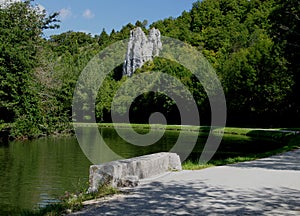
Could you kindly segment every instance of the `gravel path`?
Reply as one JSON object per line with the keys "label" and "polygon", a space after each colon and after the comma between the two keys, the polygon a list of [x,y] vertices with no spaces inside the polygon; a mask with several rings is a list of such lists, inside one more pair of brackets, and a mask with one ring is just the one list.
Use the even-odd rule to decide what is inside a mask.
{"label": "gravel path", "polygon": [[300,149],[298,150],[267,158],[254,161],[225,166],[216,167],[195,171],[185,171],[169,173],[151,180],[144,180],[139,187],[135,188],[128,195],[118,195],[108,199],[99,201],[90,201],[82,211],[72,214],[89,216],[94,215],[185,215],[293,215],[300,215]]}

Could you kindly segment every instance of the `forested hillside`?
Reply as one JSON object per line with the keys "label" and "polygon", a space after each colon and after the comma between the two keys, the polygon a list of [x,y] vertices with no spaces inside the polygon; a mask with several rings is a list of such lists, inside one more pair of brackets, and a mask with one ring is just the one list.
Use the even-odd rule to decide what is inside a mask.
{"label": "forested hillside", "polygon": [[[250,126],[277,127],[296,126],[300,119],[300,108],[299,35],[300,3],[296,0],[231,0],[206,0],[193,3],[192,11],[184,12],[177,18],[168,18],[148,25],[146,21],[138,21],[134,24],[128,24],[120,30],[107,33],[104,29],[94,36],[80,32],[66,32],[44,40],[42,32],[45,28],[57,28],[57,13],[49,16],[34,9],[31,1],[19,2],[0,8],[0,117],[1,127],[10,127],[11,137],[33,137],[43,134],[70,132],[69,123],[72,119],[71,107],[74,88],[79,75],[91,58],[106,47],[115,42],[129,37],[130,31],[139,25],[146,32],[152,27],[158,28],[162,35],[178,39],[190,44],[200,50],[215,69],[222,83],[226,97],[228,109],[228,124],[232,126]],[[210,108],[203,88],[186,69],[176,63],[155,57],[154,62],[145,65],[138,73],[148,70],[159,70],[178,77],[190,89],[194,96],[205,123],[209,124]],[[160,94],[148,93],[138,97],[131,108],[132,122],[146,123],[150,112],[161,111],[168,117],[169,123],[179,123],[178,112],[172,100]],[[114,93],[126,78],[121,78],[121,66],[114,70],[101,87],[96,106],[96,116],[99,121],[110,122],[110,106]]]}

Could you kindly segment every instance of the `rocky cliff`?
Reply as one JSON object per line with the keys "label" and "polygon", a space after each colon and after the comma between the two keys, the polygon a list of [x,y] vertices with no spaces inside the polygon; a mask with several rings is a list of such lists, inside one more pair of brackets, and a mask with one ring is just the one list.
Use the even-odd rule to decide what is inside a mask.
{"label": "rocky cliff", "polygon": [[123,67],[123,75],[132,76],[132,75],[137,68],[141,68],[145,62],[150,61],[148,60],[153,60],[153,57],[158,56],[161,49],[162,48],[161,37],[160,31],[158,29],[152,28],[149,33],[149,34],[148,38],[140,27],[138,27],[130,32],[130,38],[129,40],[127,52],[125,60]]}

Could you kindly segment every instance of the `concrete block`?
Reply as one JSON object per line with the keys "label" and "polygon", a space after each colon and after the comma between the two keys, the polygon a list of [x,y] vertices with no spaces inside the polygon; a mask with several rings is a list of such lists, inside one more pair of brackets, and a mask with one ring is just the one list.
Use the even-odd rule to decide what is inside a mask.
{"label": "concrete block", "polygon": [[90,166],[90,174],[89,179],[90,185],[89,192],[96,192],[101,185],[109,185],[113,187],[133,187],[138,185],[139,179],[149,178],[158,175],[162,174],[169,171],[178,171],[182,170],[180,157],[175,153],[160,152],[162,153],[157,153],[138,157],[110,162],[99,165],[94,165]]}

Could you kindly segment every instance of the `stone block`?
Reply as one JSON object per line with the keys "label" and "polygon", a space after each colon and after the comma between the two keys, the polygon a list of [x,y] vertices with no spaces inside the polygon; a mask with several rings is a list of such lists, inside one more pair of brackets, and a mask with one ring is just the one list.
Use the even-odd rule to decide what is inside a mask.
{"label": "stone block", "polygon": [[162,153],[157,153],[138,157],[110,162],[99,165],[94,165],[90,166],[90,174],[89,179],[90,185],[89,192],[96,192],[101,185],[109,185],[113,187],[133,187],[138,185],[139,179],[149,178],[158,175],[162,174],[169,171],[178,171],[182,170],[180,157],[175,153],[160,152]]}

